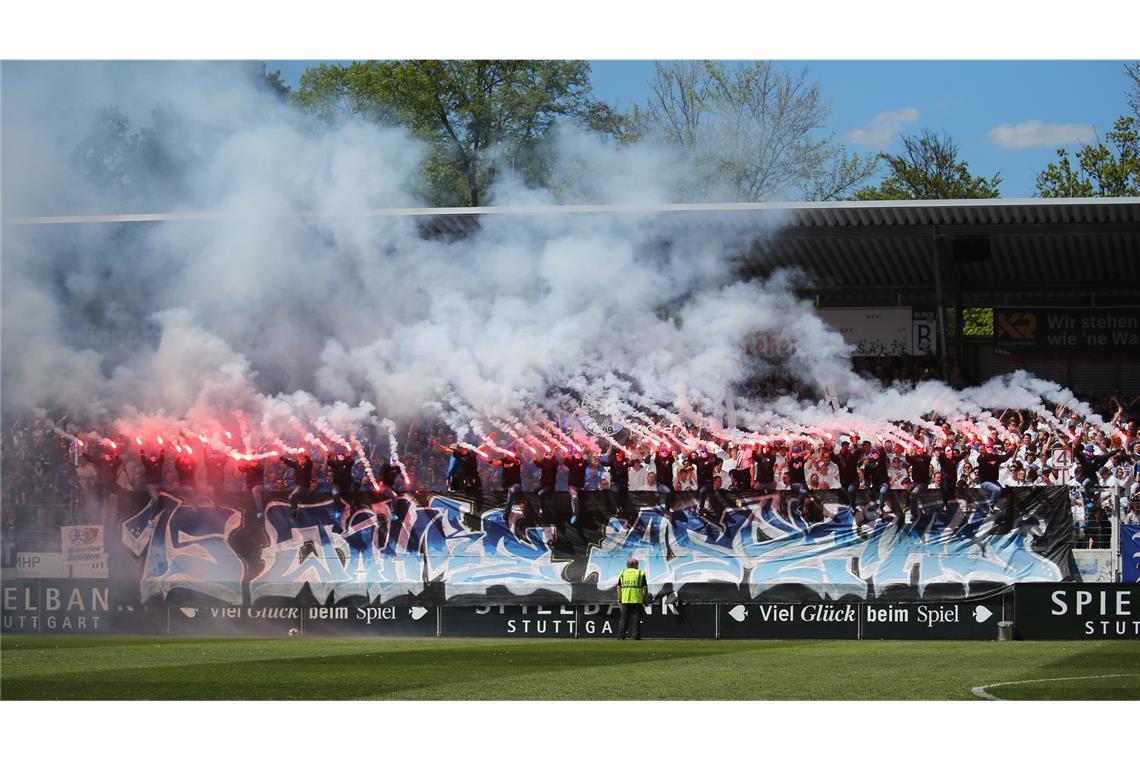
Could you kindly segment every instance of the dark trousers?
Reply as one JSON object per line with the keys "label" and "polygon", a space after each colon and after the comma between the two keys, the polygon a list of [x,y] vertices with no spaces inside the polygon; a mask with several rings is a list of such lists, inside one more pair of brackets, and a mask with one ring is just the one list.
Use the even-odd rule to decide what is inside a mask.
{"label": "dark trousers", "polygon": [[719,506],[719,503],[712,483],[698,484],[698,511],[703,512],[707,505],[714,510]]}
{"label": "dark trousers", "polygon": [[[626,638],[627,632],[631,632],[634,640],[640,640],[640,621],[642,610],[642,605],[637,604],[621,603],[621,615],[618,628],[618,639],[622,640]],[[632,631],[628,630],[632,627]]]}
{"label": "dark trousers", "polygon": [[537,491],[538,503],[540,519],[547,520],[553,518],[553,510],[548,501],[548,497],[555,492],[555,486],[542,487]]}
{"label": "dark trousers", "polygon": [[299,515],[300,504],[301,500],[309,498],[311,494],[311,490],[303,486],[297,485],[290,493],[288,498],[292,508],[294,516]]}
{"label": "dark trousers", "polygon": [[250,489],[257,511],[256,513],[258,517],[262,516],[265,508],[264,501],[264,487],[261,485],[257,485]]}
{"label": "dark trousers", "polygon": [[580,516],[579,487],[570,485],[568,488],[570,498],[572,514],[571,522],[576,523]]}
{"label": "dark trousers", "polygon": [[628,486],[623,486],[612,482],[607,493],[607,504],[611,513],[622,517],[628,519],[632,518],[635,514],[630,501]]}
{"label": "dark trousers", "polygon": [[350,489],[343,490],[338,486],[334,485],[332,491],[332,495],[334,507],[338,513],[346,509],[351,510],[355,503]]}

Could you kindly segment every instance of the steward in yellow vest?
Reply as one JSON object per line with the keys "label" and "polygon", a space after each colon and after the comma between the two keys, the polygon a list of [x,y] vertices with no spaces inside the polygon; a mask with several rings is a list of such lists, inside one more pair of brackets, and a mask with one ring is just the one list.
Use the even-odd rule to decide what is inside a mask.
{"label": "steward in yellow vest", "polygon": [[638,569],[638,559],[628,559],[627,568],[619,575],[618,594],[621,607],[621,616],[618,629],[618,640],[625,640],[628,628],[632,628],[631,632],[635,640],[640,640],[640,619],[642,607],[646,600],[647,583],[646,574]]}

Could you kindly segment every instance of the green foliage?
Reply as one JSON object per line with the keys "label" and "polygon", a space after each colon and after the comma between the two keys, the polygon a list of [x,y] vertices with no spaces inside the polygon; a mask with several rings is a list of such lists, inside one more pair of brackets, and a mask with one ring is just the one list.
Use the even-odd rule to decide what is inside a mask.
{"label": "green foliage", "polygon": [[152,111],[150,124],[133,128],[127,116],[114,106],[97,110],[73,149],[71,157],[80,174],[98,188],[100,198],[109,202],[129,204],[136,208],[159,208],[178,199],[185,189],[182,184],[182,169],[187,157],[175,153],[167,140],[174,130],[171,117],[159,108]]}
{"label": "green foliage", "polygon": [[861,189],[854,194],[853,199],[867,201],[892,200],[958,199],[982,199],[999,197],[1000,174],[994,174],[991,178],[975,177],[969,173],[967,161],[959,159],[959,148],[948,135],[939,136],[925,129],[921,134],[903,137],[904,151],[898,154],[880,154],[880,158],[888,164],[891,173],[880,185]]}
{"label": "green foliage", "polygon": [[257,62],[252,64],[251,73],[254,81],[283,101],[287,101],[290,91],[289,86],[282,80],[280,70],[272,72],[268,72],[265,62]]}
{"label": "green foliage", "polygon": [[979,308],[963,308],[963,335],[967,337],[989,337],[993,335],[993,307],[981,307]]}
{"label": "green foliage", "polygon": [[1106,135],[1108,144],[1100,142],[1082,147],[1072,158],[1066,149],[1057,150],[1058,161],[1047,165],[1037,176],[1036,185],[1040,197],[1129,197],[1140,196],[1140,136],[1138,136],[1136,119],[1124,115],[1115,122],[1113,130]]}
{"label": "green foliage", "polygon": [[621,117],[604,105],[591,100],[588,63],[571,61],[488,61],[422,61],[358,62],[345,66],[320,65],[305,72],[291,97],[295,103],[324,121],[335,121],[351,114],[384,124],[401,126],[430,146],[422,180],[429,198],[437,205],[481,205],[497,172],[506,169],[515,172],[528,182],[541,185],[549,169],[540,150],[552,127],[563,120],[573,120],[617,137],[626,128]]}

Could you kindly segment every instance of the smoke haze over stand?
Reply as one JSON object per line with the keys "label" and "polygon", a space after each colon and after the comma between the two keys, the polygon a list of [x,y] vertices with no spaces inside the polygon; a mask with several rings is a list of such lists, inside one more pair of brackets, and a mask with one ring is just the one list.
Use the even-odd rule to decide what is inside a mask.
{"label": "smoke haze over stand", "polygon": [[[185,222],[3,227],[3,380],[5,409],[46,406],[107,430],[210,426],[240,410],[260,443],[298,439],[294,417],[310,430],[321,417],[342,434],[385,415],[401,423],[453,398],[482,418],[538,415],[553,418],[585,397],[612,419],[627,419],[632,398],[644,398],[708,428],[724,406],[725,388],[776,367],[743,354],[744,339],[756,332],[797,341],[781,370],[821,394],[830,388],[871,428],[933,411],[952,418],[980,414],[982,407],[1030,406],[1058,387],[990,384],[971,395],[933,384],[883,393],[851,371],[849,347],[794,293],[801,274],[778,273],[765,282],[737,279],[740,231],[664,230],[654,213],[486,215],[477,231],[462,240],[424,239],[413,218],[367,216],[366,209],[420,206],[413,190],[424,148],[401,131],[350,120],[332,127],[314,125],[225,64],[59,64],[4,66],[4,216],[147,211],[208,212],[215,218]],[[499,205],[550,205],[558,201],[646,204],[664,202],[686,170],[683,159],[651,145],[618,148],[589,135],[563,128],[552,144],[559,182],[554,191],[524,188],[505,168],[491,195]],[[94,108],[114,104],[137,127],[153,124],[160,160],[139,173],[138,185],[109,192],[80,173],[74,157]],[[737,404],[754,425],[823,425],[826,414],[811,402],[785,402],[779,419],[743,399]],[[73,345],[77,324],[138,338],[107,350]],[[468,430],[462,415],[448,415],[458,434]],[[124,200],[164,205],[122,207]]]}

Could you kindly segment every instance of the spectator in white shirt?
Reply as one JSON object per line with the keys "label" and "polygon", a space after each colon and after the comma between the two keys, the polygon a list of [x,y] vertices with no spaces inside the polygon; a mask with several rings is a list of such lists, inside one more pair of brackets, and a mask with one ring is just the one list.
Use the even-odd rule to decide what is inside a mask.
{"label": "spectator in white shirt", "polygon": [[630,491],[641,491],[648,490],[648,480],[649,468],[639,459],[635,459],[630,467],[628,474]]}
{"label": "spectator in white shirt", "polygon": [[1134,498],[1131,501],[1131,505],[1130,509],[1124,518],[1124,524],[1129,525],[1140,525],[1140,499]]}
{"label": "spectator in white shirt", "polygon": [[909,474],[900,457],[896,455],[891,457],[890,464],[888,471],[890,488],[896,490],[902,488],[902,484],[903,480],[908,478]]}

